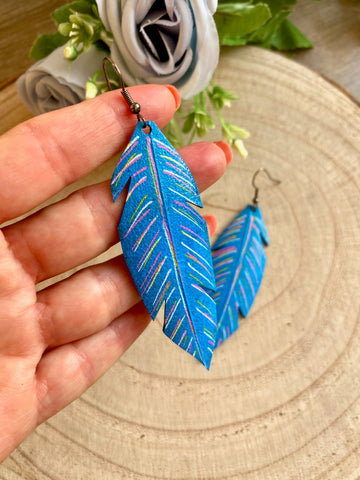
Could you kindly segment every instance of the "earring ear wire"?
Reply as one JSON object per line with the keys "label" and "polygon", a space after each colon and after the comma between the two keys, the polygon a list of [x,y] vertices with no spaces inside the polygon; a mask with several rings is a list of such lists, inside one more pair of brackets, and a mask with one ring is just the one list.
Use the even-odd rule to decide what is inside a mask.
{"label": "earring ear wire", "polygon": [[238,327],[239,311],[246,318],[258,292],[263,276],[266,261],[264,245],[268,245],[268,237],[264,221],[257,205],[259,188],[256,183],[256,178],[263,171],[273,183],[279,184],[280,180],[273,178],[265,168],[261,167],[255,173],[252,178],[252,185],[255,190],[253,203],[245,207],[223,231],[218,238],[212,248],[212,256],[217,290],[213,297],[217,306],[218,325],[216,341],[217,346],[228,338]]}
{"label": "earring ear wire", "polygon": [[123,80],[121,72],[118,66],[114,63],[112,59],[108,57],[103,58],[102,66],[104,74],[109,91],[113,90],[112,89],[111,85],[106,69],[106,64],[108,61],[118,76],[121,84],[120,91],[128,105],[131,112],[137,115],[138,121],[143,122],[143,128],[147,128],[148,124],[140,112],[141,110],[141,105],[133,100],[130,94],[126,88]]}
{"label": "earring ear wire", "polygon": [[273,178],[267,169],[263,167],[260,167],[254,174],[252,178],[252,186],[255,188],[254,197],[252,201],[254,206],[256,206],[259,202],[259,197],[258,199],[259,193],[259,188],[256,184],[255,182],[257,177],[260,173],[264,172],[271,181],[276,184],[280,184],[281,182],[280,180]]}

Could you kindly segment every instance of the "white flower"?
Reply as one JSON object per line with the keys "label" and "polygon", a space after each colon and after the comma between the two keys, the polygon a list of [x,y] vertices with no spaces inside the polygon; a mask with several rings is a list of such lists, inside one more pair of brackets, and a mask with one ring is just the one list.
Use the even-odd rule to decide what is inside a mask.
{"label": "white flower", "polygon": [[111,47],[111,57],[120,68],[124,81],[129,85],[144,83],[167,83],[175,85],[184,99],[189,98],[203,90],[208,84],[217,65],[219,56],[219,42],[216,26],[212,16],[217,6],[217,0],[97,0],[100,17],[106,28],[114,35],[114,41]]}
{"label": "white flower", "polygon": [[64,47],[62,46],[53,51],[49,56],[37,62],[33,65],[17,80],[16,84],[18,92],[23,101],[30,111],[35,115],[48,112],[54,110],[80,102],[85,98],[85,86],[87,81],[97,70],[101,69],[101,63],[105,53],[95,47],[91,47],[88,51],[81,54],[74,61],[70,62],[64,58]]}

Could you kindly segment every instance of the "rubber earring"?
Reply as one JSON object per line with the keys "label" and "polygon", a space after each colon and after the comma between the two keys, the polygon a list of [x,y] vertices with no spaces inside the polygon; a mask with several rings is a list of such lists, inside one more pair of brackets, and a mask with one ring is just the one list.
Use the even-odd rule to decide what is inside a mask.
{"label": "rubber earring", "polygon": [[218,320],[218,327],[216,345],[218,345],[228,338],[238,327],[239,312],[246,317],[258,292],[263,276],[266,260],[263,244],[268,245],[268,237],[265,225],[258,206],[258,199],[259,189],[255,182],[257,175],[262,172],[266,173],[270,180],[277,184],[282,182],[273,178],[265,168],[261,168],[255,172],[251,183],[255,189],[253,204],[248,206],[238,214],[219,236],[212,249],[212,256],[217,290],[213,297],[216,303]]}
{"label": "rubber earring", "polygon": [[115,202],[123,190],[128,187],[125,204],[118,230],[125,260],[141,297],[153,320],[156,316],[165,301],[165,310],[163,331],[170,339],[209,368],[215,344],[217,328],[216,313],[216,305],[210,294],[216,290],[206,221],[196,212],[192,205],[202,207],[198,189],[187,165],[161,132],[154,122],[145,120],[141,113],[141,106],[133,100],[124,85],[120,71],[116,65],[110,58],[106,57],[103,62],[103,70],[110,91],[111,87],[106,70],[106,61],[111,64],[121,81],[121,92],[129,107],[131,112],[137,115],[138,121],[130,141],[122,155],[114,172],[111,183],[112,196]]}

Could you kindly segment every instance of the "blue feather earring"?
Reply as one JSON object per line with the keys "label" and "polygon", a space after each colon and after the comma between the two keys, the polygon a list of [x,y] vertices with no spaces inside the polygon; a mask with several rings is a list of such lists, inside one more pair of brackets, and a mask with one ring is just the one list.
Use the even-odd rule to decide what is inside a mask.
{"label": "blue feather earring", "polygon": [[123,84],[121,73],[116,65],[110,58],[106,57],[103,62],[103,70],[110,91],[111,87],[106,71],[106,61],[111,64],[121,81],[121,92],[129,107],[131,112],[137,115],[138,121],[130,141],[122,155],[114,172],[111,183],[112,196],[115,203],[122,190],[128,187],[124,209],[118,228],[125,260],[138,290],[147,309],[154,320],[161,306],[165,301],[164,333],[174,342],[209,368],[216,340],[217,327],[216,306],[211,294],[216,289],[206,222],[194,209],[193,205],[202,207],[198,189],[189,169],[183,160],[161,132],[154,122],[145,120],[140,111],[140,105],[133,100]]}
{"label": "blue feather earring", "polygon": [[238,214],[219,236],[212,249],[212,256],[217,290],[213,297],[217,305],[218,327],[216,345],[220,344],[230,336],[238,327],[239,310],[244,317],[246,317],[258,292],[263,276],[266,259],[263,244],[268,245],[268,237],[264,221],[257,205],[259,188],[255,184],[256,177],[261,172],[266,173],[270,180],[279,185],[280,181],[273,178],[265,168],[261,168],[253,175],[252,184],[255,189],[253,204],[248,206]]}

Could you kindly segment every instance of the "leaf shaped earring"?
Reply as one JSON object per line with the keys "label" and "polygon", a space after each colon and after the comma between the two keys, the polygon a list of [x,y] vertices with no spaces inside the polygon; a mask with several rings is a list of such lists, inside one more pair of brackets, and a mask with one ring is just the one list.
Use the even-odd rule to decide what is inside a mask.
{"label": "leaf shaped earring", "polygon": [[121,92],[133,113],[137,115],[138,121],[130,142],[123,153],[114,172],[111,185],[114,202],[127,185],[128,190],[122,216],[118,228],[125,260],[141,297],[151,316],[154,320],[161,306],[165,301],[164,333],[175,343],[192,355],[209,368],[215,344],[217,328],[215,303],[210,294],[215,291],[215,282],[206,222],[191,205],[202,206],[198,190],[190,171],[184,161],[153,122],[145,120],[140,113],[140,105],[134,101],[124,86],[120,71],[111,59],[105,57],[103,67],[109,90],[111,90],[105,67],[107,61],[111,63],[121,81]]}
{"label": "leaf shaped earring", "polygon": [[216,345],[218,345],[228,338],[238,327],[238,321],[239,311],[246,317],[258,292],[263,276],[266,259],[263,244],[268,245],[268,237],[264,221],[257,205],[259,188],[255,184],[256,177],[261,172],[265,172],[274,183],[279,184],[279,180],[274,179],[265,168],[261,168],[253,175],[252,184],[255,189],[253,204],[248,206],[236,216],[234,220],[228,225],[218,238],[212,249],[212,256],[217,290],[213,297],[217,305],[218,327]]}

